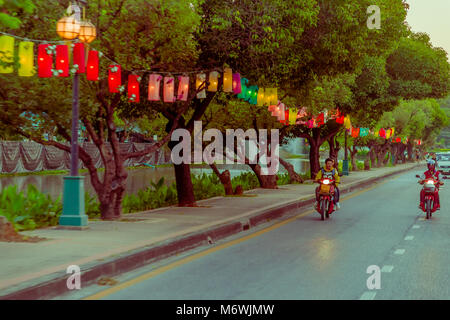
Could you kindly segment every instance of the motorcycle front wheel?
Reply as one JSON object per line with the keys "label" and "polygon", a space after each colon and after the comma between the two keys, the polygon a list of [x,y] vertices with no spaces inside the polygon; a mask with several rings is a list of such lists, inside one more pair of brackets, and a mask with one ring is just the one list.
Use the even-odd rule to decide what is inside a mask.
{"label": "motorcycle front wheel", "polygon": [[320,205],[320,209],[321,219],[322,221],[325,220],[326,203],[326,200],[322,199],[321,200]]}
{"label": "motorcycle front wheel", "polygon": [[431,217],[431,203],[432,205],[431,199],[427,199],[426,202],[426,219],[430,219]]}

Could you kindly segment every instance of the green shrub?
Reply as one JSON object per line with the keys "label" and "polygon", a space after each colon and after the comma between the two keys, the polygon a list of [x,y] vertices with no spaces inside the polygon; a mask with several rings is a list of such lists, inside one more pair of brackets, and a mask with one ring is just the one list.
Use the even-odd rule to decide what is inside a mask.
{"label": "green shrub", "polygon": [[243,188],[243,190],[249,190],[257,188],[260,186],[259,182],[256,176],[253,172],[245,172],[231,179],[232,185],[234,190],[235,189],[237,185],[241,185]]}
{"label": "green shrub", "polygon": [[13,224],[16,231],[32,230],[36,228],[56,225],[62,210],[62,205],[60,196],[55,201],[48,195],[42,193],[32,184],[28,185],[26,194],[17,190],[17,185],[9,186],[3,189],[0,194],[0,215],[4,216]]}

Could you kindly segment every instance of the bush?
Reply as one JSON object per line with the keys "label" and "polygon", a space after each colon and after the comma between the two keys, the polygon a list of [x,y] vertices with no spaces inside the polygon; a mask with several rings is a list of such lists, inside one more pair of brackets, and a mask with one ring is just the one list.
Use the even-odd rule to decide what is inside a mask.
{"label": "bush", "polygon": [[3,189],[0,194],[0,215],[4,216],[13,224],[16,231],[32,230],[39,227],[44,227],[56,225],[62,210],[62,205],[60,196],[55,201],[49,196],[42,193],[33,185],[28,185],[26,194],[17,190],[17,186],[13,185]]}

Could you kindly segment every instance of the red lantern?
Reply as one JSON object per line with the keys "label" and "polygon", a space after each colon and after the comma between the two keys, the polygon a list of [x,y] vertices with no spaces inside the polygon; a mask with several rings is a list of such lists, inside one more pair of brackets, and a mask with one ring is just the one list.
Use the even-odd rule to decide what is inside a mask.
{"label": "red lantern", "polygon": [[91,50],[93,51],[89,51],[88,56],[87,68],[86,73],[87,80],[92,81],[98,81],[99,79],[99,58],[98,51],[97,51]]}
{"label": "red lantern", "polygon": [[119,88],[121,85],[121,69],[120,65],[110,65],[109,68],[109,73],[108,77],[109,89],[111,93],[115,93],[119,92]]}
{"label": "red lantern", "polygon": [[73,66],[78,65],[78,67],[76,73],[85,73],[85,51],[84,44],[82,43],[76,43],[74,44],[73,53]]}
{"label": "red lantern", "polygon": [[386,132],[382,127],[379,131],[379,137],[384,138],[386,138]]}
{"label": "red lantern", "polygon": [[355,138],[359,136],[359,134],[360,128],[352,128],[352,134],[351,134],[353,138]]}
{"label": "red lantern", "polygon": [[317,125],[320,126],[325,124],[324,119],[324,113],[320,113],[318,117],[316,119]]}
{"label": "red lantern", "polygon": [[140,102],[139,96],[140,98],[139,91],[139,79],[138,81],[139,76],[137,75],[129,75],[128,80],[128,94],[129,102],[133,102],[138,103]]}
{"label": "red lantern", "polygon": [[47,78],[52,77],[52,73],[53,59],[52,54],[47,53],[47,48],[51,45],[47,44],[40,44],[38,47],[38,76],[42,78]]}
{"label": "red lantern", "polygon": [[340,115],[337,119],[336,117],[336,122],[339,124],[344,124],[344,120],[345,116],[343,114],[341,117]]}
{"label": "red lantern", "polygon": [[56,70],[57,70],[59,74],[57,75],[60,77],[68,77],[69,75],[69,65],[68,46],[66,45],[57,45],[56,48]]}

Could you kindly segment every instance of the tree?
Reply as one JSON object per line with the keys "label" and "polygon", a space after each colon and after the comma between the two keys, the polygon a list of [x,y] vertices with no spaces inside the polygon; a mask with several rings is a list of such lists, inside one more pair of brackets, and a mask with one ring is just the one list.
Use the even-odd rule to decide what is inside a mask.
{"label": "tree", "polygon": [[[121,152],[117,129],[115,123],[115,114],[124,119],[132,119],[146,115],[151,118],[166,107],[162,103],[158,104],[142,101],[142,103],[130,103],[121,93],[109,94],[107,80],[104,76],[108,69],[108,65],[114,61],[122,65],[125,86],[127,77],[134,70],[150,69],[167,71],[190,70],[197,57],[196,42],[192,36],[200,21],[198,14],[192,7],[197,5],[196,0],[189,3],[181,2],[112,0],[114,1],[91,0],[87,12],[98,29],[98,37],[92,46],[101,50],[104,54],[102,61],[102,78],[97,84],[82,80],[81,85],[81,119],[90,137],[99,151],[105,168],[102,181],[89,154],[83,147],[79,149],[80,158],[89,171],[91,182],[99,198],[102,219],[119,219],[121,214],[121,204],[125,189],[127,173],[124,167],[124,161],[129,158],[142,156],[159,148],[168,141],[182,114],[188,111],[189,103],[174,103],[174,115],[169,133],[157,143],[138,152],[128,153]],[[58,78],[47,79],[31,78],[20,78],[10,75],[2,75],[2,87],[0,91],[2,98],[0,116],[2,122],[29,139],[70,152],[70,147],[66,144],[54,141],[43,141],[42,136],[43,131],[56,129],[58,137],[70,142],[70,126],[71,86],[70,79]],[[37,6],[36,16],[23,15],[24,27],[18,33],[29,38],[51,39],[56,37],[55,29],[56,22],[62,15],[69,1],[59,1],[60,6],[54,6],[45,1],[35,1]],[[139,87],[143,91],[147,83],[148,73],[137,71],[143,77]],[[40,128],[33,128],[30,115],[40,120]],[[191,92],[190,100],[195,96],[195,92]],[[50,27],[42,31],[42,25]]]}
{"label": "tree", "polygon": [[8,29],[17,29],[21,26],[22,22],[20,18],[21,14],[31,14],[36,8],[32,0],[0,0],[0,10],[3,12],[0,12],[0,27]]}

